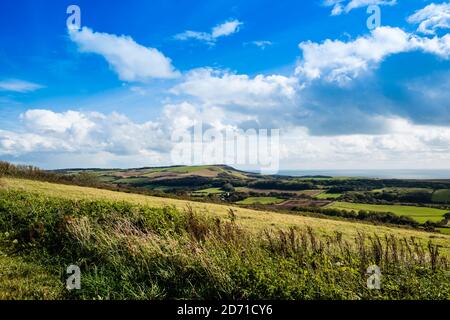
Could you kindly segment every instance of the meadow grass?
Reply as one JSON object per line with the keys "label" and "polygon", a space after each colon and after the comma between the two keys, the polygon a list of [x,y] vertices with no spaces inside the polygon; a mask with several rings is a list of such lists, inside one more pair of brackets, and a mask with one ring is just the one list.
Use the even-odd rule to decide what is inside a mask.
{"label": "meadow grass", "polygon": [[322,193],[317,195],[313,198],[325,200],[332,199],[336,199],[341,197],[342,195],[343,194],[335,193]]}
{"label": "meadow grass", "polygon": [[237,202],[237,204],[244,205],[249,205],[260,204],[264,205],[277,204],[285,201],[286,200],[274,197],[249,197],[241,201]]}
{"label": "meadow grass", "polygon": [[367,223],[354,222],[339,220],[323,219],[293,214],[273,213],[275,212],[254,210],[237,206],[206,203],[174,199],[155,197],[129,193],[118,192],[100,189],[50,183],[31,180],[11,178],[0,178],[0,188],[38,193],[48,197],[59,197],[74,200],[92,200],[123,201],[153,207],[161,207],[172,206],[180,210],[190,207],[197,213],[216,218],[227,218],[231,208],[236,216],[236,221],[239,225],[253,233],[259,233],[268,228],[282,229],[286,230],[292,227],[299,228],[311,227],[319,237],[327,236],[336,232],[340,232],[345,240],[350,240],[356,237],[358,233],[369,234],[377,234],[382,237],[386,236],[413,237],[425,245],[430,239],[442,246],[442,254],[450,256],[450,235],[436,234],[410,229],[374,225]]}
{"label": "meadow grass", "polygon": [[440,209],[425,207],[410,206],[396,205],[383,205],[365,204],[359,203],[339,202],[335,202],[328,206],[328,208],[332,208],[346,210],[352,210],[356,211],[363,210],[375,212],[390,212],[397,215],[402,216],[408,216],[412,218],[420,223],[425,223],[426,221],[439,222],[443,219],[445,214],[449,211]]}
{"label": "meadow grass", "polygon": [[202,195],[217,194],[224,193],[224,191],[220,188],[209,188],[207,189],[197,190],[192,193],[195,194],[204,194]]}
{"label": "meadow grass", "polygon": [[61,299],[64,295],[64,286],[57,275],[47,271],[45,268],[28,259],[28,261],[18,255],[7,254],[8,249],[0,244],[0,300],[42,300]]}
{"label": "meadow grass", "polygon": [[[0,282],[11,293],[2,298],[109,299],[368,299],[450,299],[449,266],[447,258],[441,255],[441,247],[430,241],[424,245],[416,239],[358,233],[354,239],[345,240],[341,231],[320,238],[312,228],[265,229],[257,233],[250,232],[237,224],[237,217],[232,209],[224,219],[197,213],[190,206],[181,211],[174,207],[152,207],[124,202],[100,200],[76,200],[65,197],[50,197],[46,194],[2,189],[0,195],[0,243],[7,255],[0,262],[7,269],[14,284]],[[81,266],[81,290],[60,292],[66,267],[73,264]],[[366,270],[371,265],[380,266],[382,273],[381,290],[368,290]],[[19,287],[30,279],[37,287],[26,286],[26,290],[10,290]]]}
{"label": "meadow grass", "polygon": [[167,168],[160,170],[163,172],[167,172],[186,173],[192,173],[197,171],[206,170],[217,170],[217,168],[213,166],[210,166],[206,165],[204,166],[183,166],[177,167]]}

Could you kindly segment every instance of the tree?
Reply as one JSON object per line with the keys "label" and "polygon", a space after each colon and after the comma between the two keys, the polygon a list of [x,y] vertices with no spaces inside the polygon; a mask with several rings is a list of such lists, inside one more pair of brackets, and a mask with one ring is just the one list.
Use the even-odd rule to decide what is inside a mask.
{"label": "tree", "polygon": [[222,188],[223,191],[230,192],[234,192],[235,190],[232,184],[230,183],[226,183]]}

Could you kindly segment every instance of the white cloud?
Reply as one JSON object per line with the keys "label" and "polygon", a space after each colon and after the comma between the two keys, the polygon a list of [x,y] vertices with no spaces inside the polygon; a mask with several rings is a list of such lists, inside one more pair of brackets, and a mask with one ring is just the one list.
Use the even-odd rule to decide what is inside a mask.
{"label": "white cloud", "polygon": [[187,131],[194,125],[193,118],[218,127],[222,127],[221,120],[225,118],[221,110],[214,108],[198,108],[186,102],[185,103],[165,105],[160,117],[154,121],[149,121],[138,123],[131,120],[125,115],[114,112],[110,114],[105,114],[97,112],[90,112],[72,111],[58,112],[42,109],[34,109],[24,112],[20,117],[23,127],[16,132],[0,130],[0,155],[9,155],[18,156],[34,152],[43,153],[51,152],[58,153],[91,154],[99,152],[105,152],[119,156],[124,156],[166,153],[171,149],[171,136],[174,131]]}
{"label": "white cloud", "polygon": [[421,169],[430,167],[437,168],[447,168],[450,164],[450,128],[441,126],[416,125],[403,118],[382,118],[390,131],[379,135],[367,135],[359,134],[332,136],[309,136],[307,128],[297,127],[289,128],[282,139],[285,152],[281,163],[298,169],[298,163],[302,163],[302,168],[317,169],[327,168],[332,169],[364,169],[371,168],[394,169]]}
{"label": "white cloud", "polygon": [[15,79],[10,79],[6,80],[0,81],[0,90],[5,91],[9,91],[23,93],[31,92],[43,88],[43,86],[38,84],[21,80]]}
{"label": "white cloud", "polygon": [[419,24],[417,31],[426,34],[435,34],[437,29],[446,29],[450,28],[450,3],[435,4],[433,3],[424,8],[417,11],[406,20],[412,24]]}
{"label": "white cloud", "polygon": [[213,38],[217,38],[225,36],[228,36],[239,31],[239,28],[243,23],[238,20],[232,20],[224,23],[213,28],[211,34]]}
{"label": "white cloud", "polygon": [[256,41],[250,42],[254,45],[264,50],[265,48],[273,45],[274,44],[270,41],[262,40],[258,41]]}
{"label": "white cloud", "polygon": [[136,81],[145,81],[151,78],[161,78],[165,79],[179,77],[179,72],[175,70],[170,59],[164,56],[161,52],[154,48],[147,48],[135,42],[131,37],[125,36],[119,36],[111,34],[95,32],[84,26],[83,29],[79,31],[74,30],[70,31],[70,39],[77,44],[81,52],[94,53],[101,55],[107,60],[111,67],[118,75],[121,80],[133,82]]}
{"label": "white cloud", "polygon": [[175,87],[172,92],[179,95],[183,94],[197,98],[204,103],[211,105],[228,106],[226,105],[248,107],[273,107],[279,105],[281,101],[287,102],[294,99],[296,94],[296,86],[297,82],[294,78],[290,78],[278,75],[274,75],[268,76],[258,75],[251,79],[248,75],[240,75],[208,69],[197,69],[188,73],[183,82]]}
{"label": "white cloud", "polygon": [[179,34],[175,35],[175,39],[185,41],[190,39],[194,39],[206,42],[211,45],[214,45],[218,38],[228,36],[235,33],[239,32],[240,27],[244,24],[238,20],[234,19],[235,20],[230,20],[223,23],[213,28],[210,33],[205,32],[191,31],[189,30]]}
{"label": "white cloud", "polygon": [[189,30],[182,33],[175,35],[175,39],[185,41],[191,39],[195,39],[200,41],[204,41],[212,44],[214,43],[214,39],[212,38],[211,34],[204,32],[202,32],[192,31]]}
{"label": "white cloud", "polygon": [[387,27],[381,27],[372,31],[370,35],[360,37],[347,43],[339,40],[326,40],[322,43],[314,43],[310,41],[300,43],[299,47],[303,52],[303,57],[300,61],[296,69],[296,74],[305,80],[312,80],[321,78],[328,82],[335,82],[343,85],[355,78],[377,66],[387,57],[391,55],[414,50],[420,50],[437,55],[448,60],[450,49],[450,35],[445,35],[444,37],[424,38],[407,33],[399,28]]}
{"label": "white cloud", "polygon": [[77,135],[81,134],[94,126],[94,123],[85,115],[81,113],[73,111],[69,111],[62,113],[56,113],[48,110],[36,109],[26,111],[21,117],[22,120],[31,131],[38,133],[44,133],[49,132],[58,134],[70,131],[71,132]]}
{"label": "white cloud", "polygon": [[331,6],[333,7],[332,11],[332,15],[339,15],[343,13],[348,13],[354,9],[362,8],[363,7],[367,7],[371,5],[378,5],[382,6],[386,5],[391,6],[398,4],[396,0],[325,0],[324,3],[325,6]]}
{"label": "white cloud", "polygon": [[448,59],[450,55],[450,35],[447,34],[442,37],[438,37],[436,36],[432,38],[422,37],[413,37],[411,40],[411,44],[413,48],[417,50],[421,50],[428,53],[434,54],[444,59]]}
{"label": "white cloud", "polygon": [[[157,121],[137,123],[120,114],[114,113],[108,115],[96,112],[67,111],[60,113],[44,110],[29,110],[22,115],[24,126],[20,130],[12,131],[0,130],[0,155],[24,159],[29,155],[38,154],[43,163],[56,163],[63,167],[95,166],[108,167],[121,167],[176,164],[171,162],[170,151],[177,142],[171,140],[173,132],[190,133],[193,125],[201,121],[210,127],[219,130],[229,129],[238,130],[236,124],[239,119],[223,108],[198,106],[186,102],[165,106],[161,116]],[[443,167],[450,165],[450,128],[445,126],[416,125],[405,119],[392,117],[379,118],[386,123],[387,131],[382,134],[353,134],[333,136],[312,136],[306,127],[287,125],[281,131],[280,160],[284,166],[318,169],[331,168],[365,169],[370,168],[418,168],[430,166]]]}

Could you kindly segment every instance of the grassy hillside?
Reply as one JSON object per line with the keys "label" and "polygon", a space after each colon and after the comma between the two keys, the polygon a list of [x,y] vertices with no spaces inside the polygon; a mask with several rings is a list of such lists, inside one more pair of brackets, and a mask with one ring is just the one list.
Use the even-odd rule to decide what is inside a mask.
{"label": "grassy hillside", "polygon": [[450,255],[450,237],[446,235],[435,234],[400,228],[393,228],[368,224],[335,220],[321,219],[291,214],[285,214],[253,210],[244,208],[216,204],[195,202],[182,200],[147,196],[137,194],[117,192],[99,189],[57,184],[30,180],[9,178],[1,178],[3,188],[38,193],[47,196],[63,197],[74,200],[94,200],[125,201],[130,203],[155,207],[173,206],[181,210],[185,210],[189,206],[197,212],[220,218],[227,218],[231,207],[237,218],[237,222],[251,232],[261,232],[268,228],[287,229],[291,227],[312,227],[319,236],[342,232],[344,239],[352,239],[360,232],[367,234],[377,234],[381,236],[392,235],[403,237],[414,237],[423,243],[427,243],[431,239],[443,247],[443,253]]}
{"label": "grassy hillside", "polygon": [[442,203],[450,203],[450,189],[444,189],[440,190],[437,190],[433,193],[432,198],[433,202]]}
{"label": "grassy hillside", "polygon": [[400,216],[408,216],[412,218],[421,223],[428,221],[439,222],[444,218],[444,214],[448,212],[448,210],[437,209],[433,208],[423,207],[410,206],[396,205],[379,205],[365,204],[355,203],[339,202],[335,202],[328,207],[332,208],[348,210],[353,210],[357,211],[362,210],[377,212],[390,212]]}
{"label": "grassy hillside", "polygon": [[[281,215],[248,210],[217,215],[214,211],[227,210],[227,207],[208,205],[209,212],[196,212],[190,207],[180,210],[180,205],[205,205],[160,199],[173,207],[157,205],[157,199],[92,189],[41,183],[26,180],[4,179],[0,197],[0,248],[4,254],[0,259],[0,265],[6,276],[0,280],[1,298],[126,299],[403,299],[449,299],[448,260],[440,255],[441,248],[433,243],[449,243],[449,237],[431,238],[429,234],[398,229],[383,228],[388,237],[360,232],[349,238],[351,228],[369,227],[374,233],[378,227],[339,222],[346,235],[327,229],[326,234],[318,235],[319,225],[326,225],[327,220],[288,216],[294,219],[283,226],[283,230],[272,229],[270,224],[257,223],[259,228],[249,228],[261,216],[270,216],[274,219]],[[73,291],[64,290],[65,268],[72,263],[81,267],[81,290]],[[375,264],[382,269],[382,286],[380,290],[368,290],[366,268]],[[404,233],[421,239],[393,236]],[[301,222],[296,228],[287,228],[289,224]],[[136,204],[116,200],[133,199]],[[432,239],[428,244],[421,242]],[[146,207],[145,202],[153,204]]]}
{"label": "grassy hillside", "polygon": [[[58,276],[48,271],[42,266],[36,265],[35,261],[26,260],[16,255],[7,254],[4,245],[0,245],[0,300],[27,300],[31,299],[36,300],[45,300],[60,299],[64,297],[63,287]],[[3,240],[1,236],[0,240]]]}

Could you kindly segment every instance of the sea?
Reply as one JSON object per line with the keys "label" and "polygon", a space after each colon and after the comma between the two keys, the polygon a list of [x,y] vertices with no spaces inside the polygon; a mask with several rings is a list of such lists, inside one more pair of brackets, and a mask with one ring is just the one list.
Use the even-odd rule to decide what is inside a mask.
{"label": "sea", "polygon": [[344,177],[378,178],[383,179],[450,179],[450,169],[441,170],[433,169],[429,169],[421,170],[417,169],[407,170],[406,169],[402,170],[393,169],[385,170],[379,170],[370,169],[366,170],[280,170],[277,174],[285,176],[294,176],[298,177],[309,176],[321,176]]}

